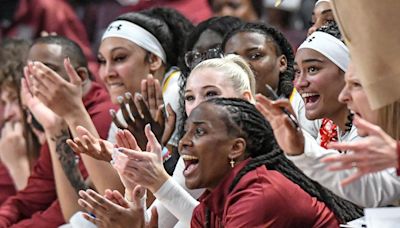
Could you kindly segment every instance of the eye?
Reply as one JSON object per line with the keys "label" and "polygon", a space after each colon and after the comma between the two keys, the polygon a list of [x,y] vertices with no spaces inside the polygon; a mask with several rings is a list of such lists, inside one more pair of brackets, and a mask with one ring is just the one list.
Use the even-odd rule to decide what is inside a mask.
{"label": "eye", "polygon": [[106,61],[105,60],[101,58],[97,58],[97,61],[99,65],[105,65],[106,63]]}
{"label": "eye", "polygon": [[255,52],[257,53],[251,53],[248,58],[250,59],[248,60],[252,60],[252,61],[260,59],[260,58],[264,56],[259,52]]}
{"label": "eye", "polygon": [[295,78],[298,78],[300,76],[301,72],[298,68],[294,68]]}
{"label": "eye", "polygon": [[231,2],[227,4],[227,6],[235,10],[237,9],[242,5],[239,3],[235,3]]}
{"label": "eye", "polygon": [[205,130],[203,128],[199,127],[198,126],[195,130],[195,135],[197,136],[201,136],[205,134]]}
{"label": "eye", "polygon": [[216,91],[211,90],[206,92],[206,96],[207,98],[211,98],[219,95],[220,94]]}
{"label": "eye", "polygon": [[113,61],[118,62],[123,62],[126,58],[126,56],[125,55],[122,55],[114,57]]}
{"label": "eye", "polygon": [[192,101],[196,98],[192,95],[186,95],[185,97],[185,101]]}
{"label": "eye", "polygon": [[311,66],[307,68],[307,72],[311,74],[314,74],[318,72],[319,70],[317,67]]}

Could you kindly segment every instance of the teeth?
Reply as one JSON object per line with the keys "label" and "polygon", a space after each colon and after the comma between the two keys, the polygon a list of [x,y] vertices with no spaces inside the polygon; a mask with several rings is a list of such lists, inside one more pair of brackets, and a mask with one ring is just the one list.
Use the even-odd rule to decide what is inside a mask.
{"label": "teeth", "polygon": [[319,95],[318,93],[303,93],[300,95],[304,98],[307,98],[312,96]]}
{"label": "teeth", "polygon": [[181,155],[183,160],[198,160],[198,158],[194,156],[190,155]]}

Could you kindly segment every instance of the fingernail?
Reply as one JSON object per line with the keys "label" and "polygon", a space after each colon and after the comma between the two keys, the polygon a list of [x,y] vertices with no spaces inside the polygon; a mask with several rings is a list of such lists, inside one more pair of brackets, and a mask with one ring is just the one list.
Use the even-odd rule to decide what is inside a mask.
{"label": "fingernail", "polygon": [[109,113],[112,117],[113,116],[115,115],[115,110],[111,109],[110,108]]}
{"label": "fingernail", "polygon": [[145,127],[148,128],[150,129],[148,130],[151,130],[151,126],[148,122],[148,125],[147,123]]}
{"label": "fingernail", "polygon": [[126,100],[127,99],[131,99],[132,98],[132,94],[130,92],[126,92],[125,95]]}
{"label": "fingernail", "polygon": [[123,102],[123,97],[122,96],[118,96],[117,98],[117,102],[120,104],[124,103]]}

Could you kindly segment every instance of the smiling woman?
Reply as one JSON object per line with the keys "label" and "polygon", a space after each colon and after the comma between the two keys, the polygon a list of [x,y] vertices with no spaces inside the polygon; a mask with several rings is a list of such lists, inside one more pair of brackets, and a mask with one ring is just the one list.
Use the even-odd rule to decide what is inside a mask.
{"label": "smiling woman", "polygon": [[215,98],[204,102],[193,110],[186,123],[186,133],[180,143],[180,152],[185,161],[186,167],[184,171],[186,185],[190,188],[206,188],[207,190],[200,199],[200,205],[195,208],[192,219],[191,227],[291,227],[295,226],[306,227],[325,227],[338,226],[338,222],[344,222],[359,217],[362,210],[347,201],[341,199],[306,177],[292,163],[287,160],[277,145],[270,126],[252,104],[240,99]]}

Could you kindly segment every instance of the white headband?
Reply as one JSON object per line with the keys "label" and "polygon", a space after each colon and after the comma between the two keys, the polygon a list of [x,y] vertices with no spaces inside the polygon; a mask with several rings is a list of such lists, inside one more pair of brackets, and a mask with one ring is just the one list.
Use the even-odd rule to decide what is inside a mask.
{"label": "white headband", "polygon": [[134,43],[161,58],[164,63],[166,63],[166,54],[160,43],[155,36],[148,31],[141,27],[133,23],[123,20],[116,20],[109,25],[102,37],[102,41],[103,40],[109,37],[117,37],[126,39]]}
{"label": "white headband", "polygon": [[323,2],[326,2],[331,3],[331,0],[318,0],[315,4],[316,7],[319,3]]}
{"label": "white headband", "polygon": [[335,64],[341,69],[346,72],[350,59],[349,51],[346,45],[341,41],[335,37],[327,33],[319,31],[316,31],[309,36],[300,46],[298,50],[306,48],[312,49],[320,53],[326,57]]}

